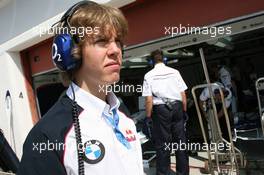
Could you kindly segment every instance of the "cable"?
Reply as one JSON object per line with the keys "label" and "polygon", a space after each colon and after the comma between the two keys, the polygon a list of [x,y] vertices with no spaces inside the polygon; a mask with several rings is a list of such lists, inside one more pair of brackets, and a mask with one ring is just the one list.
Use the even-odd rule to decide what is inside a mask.
{"label": "cable", "polygon": [[85,173],[84,169],[83,152],[83,147],[82,142],[80,126],[79,121],[78,115],[79,117],[79,112],[77,106],[77,104],[75,100],[75,93],[72,84],[70,84],[73,95],[73,100],[72,105],[73,107],[72,112],[74,128],[75,132],[77,148],[78,160],[78,174],[80,175],[84,175]]}

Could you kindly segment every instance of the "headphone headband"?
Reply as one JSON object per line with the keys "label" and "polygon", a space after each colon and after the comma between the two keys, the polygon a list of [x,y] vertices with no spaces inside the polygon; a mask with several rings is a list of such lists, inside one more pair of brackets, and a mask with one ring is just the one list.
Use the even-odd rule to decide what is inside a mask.
{"label": "headphone headband", "polygon": [[60,22],[66,21],[67,23],[67,19],[71,17],[76,11],[77,9],[84,5],[88,5],[92,3],[93,3],[93,2],[85,0],[81,1],[75,4],[67,10],[61,18]]}
{"label": "headphone headband", "polygon": [[[67,34],[60,34],[56,36],[55,37],[53,41],[52,50],[52,56],[53,62],[56,66],[58,68],[62,71],[69,71],[78,68],[81,64],[81,59],[77,59],[73,57],[72,53],[72,49],[76,43],[77,43],[78,39],[76,35],[72,35],[69,33],[65,33]],[[95,3],[87,0],[83,0],[75,4],[67,10],[63,16],[61,18],[59,22],[62,23],[62,27],[65,27],[70,28],[69,21],[72,16],[81,6],[88,5],[97,4]]]}

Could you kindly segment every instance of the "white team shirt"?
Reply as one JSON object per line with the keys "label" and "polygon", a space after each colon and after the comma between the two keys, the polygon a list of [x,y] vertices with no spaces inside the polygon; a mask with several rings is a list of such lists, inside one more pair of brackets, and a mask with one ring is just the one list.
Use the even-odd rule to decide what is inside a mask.
{"label": "white team shirt", "polygon": [[231,75],[228,70],[224,67],[222,67],[219,71],[219,77],[224,86],[230,88],[232,87],[231,79]]}
{"label": "white team shirt", "polygon": [[[104,158],[95,164],[89,164],[84,161],[85,174],[90,175],[144,175],[143,168],[142,154],[140,142],[137,134],[135,125],[133,121],[125,116],[124,114],[117,110],[117,113],[119,117],[119,122],[118,126],[120,130],[130,143],[131,147],[130,149],[126,148],[116,137],[111,125],[107,122],[103,113],[110,115],[112,114],[113,109],[118,109],[120,103],[117,98],[112,92],[107,94],[107,100],[109,105],[100,99],[80,88],[77,85],[73,84],[75,93],[75,100],[79,106],[80,106],[84,109],[79,116],[82,139],[83,144],[95,140],[101,142],[100,147],[93,142],[89,148],[92,153],[85,153],[88,158],[95,160],[100,157],[100,153],[102,144],[105,150]],[[66,136],[64,154],[64,165],[68,175],[78,175],[78,167],[76,143],[74,128],[73,126]],[[67,95],[73,100],[73,95],[70,87],[67,91]]]}
{"label": "white team shirt", "polygon": [[[218,82],[215,83],[218,85],[214,85],[210,86],[212,87],[212,91],[213,93],[216,89],[220,89],[218,87],[219,85],[222,89],[223,88],[229,92],[228,96],[224,98],[225,102],[225,105],[227,109],[230,105],[232,101],[232,93],[229,88],[225,87],[220,83]],[[201,101],[205,101],[209,99],[210,97],[209,89],[207,88],[205,88],[200,95],[200,97],[199,97]]]}
{"label": "white team shirt", "polygon": [[160,104],[164,104],[164,101],[160,98],[167,98],[173,100],[177,100],[182,101],[182,98],[180,93],[186,91],[187,87],[178,70],[171,68],[167,66],[163,63],[157,63],[154,68],[147,73],[144,78],[142,96],[153,96],[153,104],[156,105]]}

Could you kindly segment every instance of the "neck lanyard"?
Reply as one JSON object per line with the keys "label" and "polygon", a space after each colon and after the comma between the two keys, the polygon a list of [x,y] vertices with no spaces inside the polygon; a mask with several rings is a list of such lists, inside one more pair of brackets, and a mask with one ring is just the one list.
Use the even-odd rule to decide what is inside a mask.
{"label": "neck lanyard", "polygon": [[114,109],[113,112],[113,118],[110,117],[103,113],[104,116],[109,125],[112,126],[114,132],[119,142],[123,144],[127,149],[130,149],[131,147],[130,143],[127,140],[120,130],[118,126],[119,122],[119,117],[116,111],[116,109]]}

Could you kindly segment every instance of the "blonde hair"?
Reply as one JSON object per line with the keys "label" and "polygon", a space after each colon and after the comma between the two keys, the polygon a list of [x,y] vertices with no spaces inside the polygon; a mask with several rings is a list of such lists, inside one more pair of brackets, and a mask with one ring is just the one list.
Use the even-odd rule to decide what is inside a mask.
{"label": "blonde hair", "polygon": [[[128,26],[127,21],[122,13],[119,9],[112,7],[100,4],[94,2],[90,2],[79,7],[69,19],[69,27],[80,28],[86,28],[88,27],[92,29],[98,28],[98,33],[95,34],[95,32],[81,36],[77,34],[78,41],[72,50],[72,54],[75,59],[82,59],[82,47],[84,42],[92,42],[96,35],[103,35],[109,40],[112,36],[113,32],[115,32],[118,38],[122,43],[124,39],[128,32]],[[69,82],[74,79],[75,73],[78,69],[78,68],[71,71],[61,72],[64,81]],[[65,26],[65,22],[58,25],[60,27]]]}

